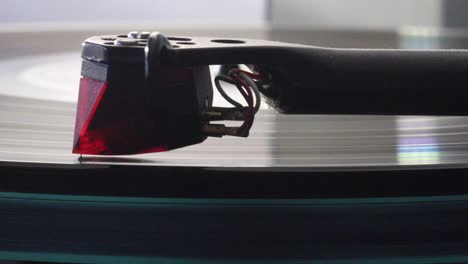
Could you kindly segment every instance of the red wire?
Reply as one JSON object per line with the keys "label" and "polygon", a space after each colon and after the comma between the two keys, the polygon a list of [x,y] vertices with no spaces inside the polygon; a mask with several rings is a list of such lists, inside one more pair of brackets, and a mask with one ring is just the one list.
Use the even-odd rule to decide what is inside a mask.
{"label": "red wire", "polygon": [[258,80],[265,79],[265,76],[261,74],[257,74],[242,70],[238,69],[232,69],[231,72],[236,73],[240,73],[240,72],[245,74],[249,77],[253,79]]}

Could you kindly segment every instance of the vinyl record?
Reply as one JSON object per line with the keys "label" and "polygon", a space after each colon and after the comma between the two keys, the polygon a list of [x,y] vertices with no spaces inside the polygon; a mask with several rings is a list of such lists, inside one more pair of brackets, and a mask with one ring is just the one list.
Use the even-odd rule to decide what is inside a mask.
{"label": "vinyl record", "polygon": [[[346,116],[280,115],[271,110],[265,105],[257,116],[249,138],[210,138],[202,144],[168,152],[121,157],[99,157],[87,156],[79,160],[79,156],[71,153],[81,60],[79,50],[68,52],[37,51],[27,56],[28,50],[26,45],[25,50],[18,48],[10,52],[11,47],[3,47],[10,53],[0,61],[0,160],[6,162],[18,162],[52,164],[121,164],[141,166],[261,167],[321,168],[330,170],[348,168],[388,168],[399,169],[405,166],[423,165],[428,167],[441,166],[463,166],[468,160],[468,119],[463,117],[410,117],[388,116]],[[226,104],[220,96],[216,96],[215,104],[221,105]]]}

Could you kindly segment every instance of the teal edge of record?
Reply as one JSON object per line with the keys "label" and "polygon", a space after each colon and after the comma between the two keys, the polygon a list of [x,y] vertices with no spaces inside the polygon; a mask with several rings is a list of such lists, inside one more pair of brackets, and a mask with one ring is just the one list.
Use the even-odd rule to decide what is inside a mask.
{"label": "teal edge of record", "polygon": [[[36,203],[92,203],[98,205],[149,207],[172,206],[183,205],[230,206],[310,206],[343,205],[360,205],[406,203],[420,203],[468,201],[468,195],[444,196],[420,197],[376,198],[327,199],[203,199],[169,198],[112,197],[67,195],[34,194],[30,193],[16,193],[0,192],[0,200],[7,201],[21,200]],[[337,260],[316,260],[312,261],[299,259],[279,260],[251,260],[247,259],[239,260],[198,259],[156,257],[122,256],[112,256],[77,254],[44,253],[24,252],[10,252],[0,251],[0,259],[9,260],[28,260],[52,262],[83,263],[165,263],[169,264],[188,263],[250,263],[333,263],[340,264],[363,263],[380,263],[384,264],[391,263],[468,263],[468,256],[461,255],[438,257],[422,257],[363,259]]]}
{"label": "teal edge of record", "polygon": [[439,263],[443,264],[448,263],[468,263],[468,256],[456,256],[434,257],[427,258],[425,257],[398,258],[384,258],[362,259],[340,260],[313,260],[315,261],[294,259],[284,260],[230,260],[210,259],[206,260],[182,258],[137,257],[129,256],[110,256],[88,255],[67,254],[45,253],[15,252],[8,252],[0,251],[0,259],[15,260],[26,260],[53,262],[80,263],[100,263],[104,264],[111,263],[115,264],[120,263],[151,263],[180,264],[184,263],[193,264],[204,263],[208,264],[223,263],[234,264],[241,263],[245,264],[264,263],[296,263],[301,264],[309,263],[352,264],[371,264],[375,263],[384,264],[391,264],[398,263],[407,264]]}

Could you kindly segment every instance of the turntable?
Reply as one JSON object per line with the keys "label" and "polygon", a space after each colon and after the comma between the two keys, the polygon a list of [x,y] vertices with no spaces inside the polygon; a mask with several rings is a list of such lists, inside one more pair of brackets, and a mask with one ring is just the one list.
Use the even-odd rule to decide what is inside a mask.
{"label": "turntable", "polygon": [[[202,143],[165,152],[118,156],[81,155],[72,153],[80,67],[80,43],[89,36],[113,34],[104,30],[95,32],[2,32],[0,46],[0,169],[2,180],[0,196],[1,215],[0,242],[0,259],[66,262],[124,262],[128,263],[201,261],[206,262],[230,261],[234,262],[304,262],[315,260],[391,262],[395,260],[428,262],[435,261],[466,262],[468,254],[467,206],[468,118],[459,116],[289,115],[279,114],[264,103],[260,107],[248,137],[210,137]],[[227,106],[227,102],[214,89],[214,105]],[[210,69],[213,75],[220,70],[215,66]],[[227,86],[229,92],[235,91],[235,86]],[[261,39],[264,33],[253,33]],[[177,37],[184,32],[172,32]]]}

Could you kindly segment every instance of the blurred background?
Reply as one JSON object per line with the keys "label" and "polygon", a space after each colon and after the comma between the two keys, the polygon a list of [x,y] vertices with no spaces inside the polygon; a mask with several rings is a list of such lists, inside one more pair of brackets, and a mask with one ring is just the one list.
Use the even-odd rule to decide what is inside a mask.
{"label": "blurred background", "polygon": [[[464,45],[465,33],[462,29],[468,25],[468,1],[462,0],[352,0],[240,0],[236,1],[204,0],[197,1],[185,0],[71,0],[67,1],[55,0],[32,1],[28,0],[2,0],[0,11],[0,32],[29,31],[92,31],[98,28],[100,33],[104,30],[116,31],[140,29],[157,30],[172,33],[208,35],[215,33],[219,35],[247,37],[262,37],[287,41],[321,45],[359,47],[410,47],[414,46],[430,48],[446,45]],[[444,38],[445,44],[441,44],[440,38]],[[447,44],[446,39],[451,39],[452,43]]]}
{"label": "blurred background", "polygon": [[219,0],[112,0],[43,0],[39,1],[21,0],[0,0],[0,63],[0,79],[5,84],[0,89],[0,94],[75,102],[76,98],[75,87],[79,77],[79,54],[83,40],[94,35],[119,34],[135,31],[159,31],[167,36],[188,35],[251,38],[267,39],[321,46],[356,48],[405,48],[416,49],[439,48],[468,48],[468,36],[468,0],[462,0],[315,0],[239,0],[234,2]]}

